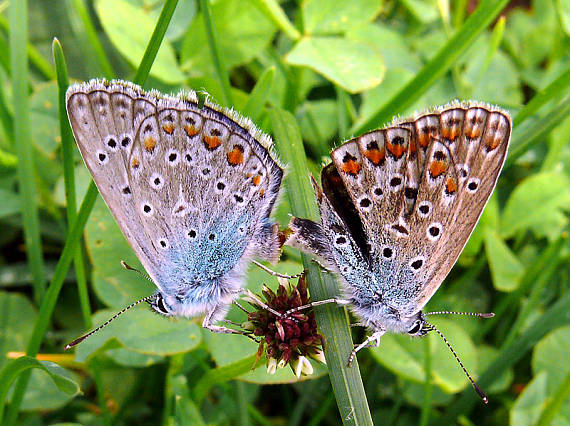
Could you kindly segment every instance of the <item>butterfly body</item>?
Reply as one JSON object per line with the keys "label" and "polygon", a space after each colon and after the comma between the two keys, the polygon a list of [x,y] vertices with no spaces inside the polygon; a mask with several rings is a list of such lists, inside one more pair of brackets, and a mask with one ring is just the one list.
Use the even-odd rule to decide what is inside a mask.
{"label": "butterfly body", "polygon": [[269,218],[280,188],[283,170],[271,152],[271,141],[248,120],[207,101],[200,107],[194,91],[170,97],[154,91],[144,92],[139,86],[120,81],[110,82],[95,80],[70,87],[67,94],[67,108],[73,132],[84,160],[92,175],[99,190],[128,241],[158,288],[155,300],[150,305],[160,313],[171,316],[193,316],[205,313],[211,322],[221,318],[242,288],[247,264],[255,257],[272,261],[278,258],[280,247],[276,226]]}
{"label": "butterfly body", "polygon": [[332,161],[321,173],[322,189],[313,181],[321,215],[321,224],[295,217],[290,222],[292,233],[288,243],[317,256],[330,269],[340,275],[344,295],[354,313],[374,332],[376,342],[385,331],[423,335],[428,329],[422,310],[454,264],[472,232],[493,189],[505,159],[511,130],[510,117],[504,111],[482,104],[470,102],[452,104],[407,120],[400,120],[383,129],[373,131],[348,141],[332,152]]}

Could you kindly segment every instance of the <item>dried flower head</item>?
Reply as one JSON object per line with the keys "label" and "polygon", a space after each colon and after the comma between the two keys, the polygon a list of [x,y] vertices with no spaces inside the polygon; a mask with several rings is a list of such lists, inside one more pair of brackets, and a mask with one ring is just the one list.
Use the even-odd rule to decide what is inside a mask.
{"label": "dried flower head", "polygon": [[267,369],[268,373],[274,374],[277,368],[282,368],[289,364],[297,377],[313,374],[313,369],[309,357],[325,364],[323,349],[323,338],[317,331],[315,316],[312,308],[293,313],[285,317],[280,317],[263,307],[264,303],[278,313],[284,313],[291,309],[310,303],[305,276],[303,273],[294,287],[288,280],[280,278],[278,289],[276,293],[263,284],[261,296],[248,291],[244,299],[257,309],[248,314],[248,321],[242,324],[242,327],[248,330],[252,330],[254,335],[261,339],[258,351],[258,360],[262,356],[264,349],[268,360]]}

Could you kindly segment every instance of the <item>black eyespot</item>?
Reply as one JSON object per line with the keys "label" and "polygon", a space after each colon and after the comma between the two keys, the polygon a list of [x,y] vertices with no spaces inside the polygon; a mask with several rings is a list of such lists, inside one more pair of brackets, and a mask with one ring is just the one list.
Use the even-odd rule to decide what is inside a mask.
{"label": "black eyespot", "polygon": [[390,180],[390,184],[392,187],[396,187],[400,185],[402,181],[403,180],[399,177],[394,177]]}
{"label": "black eyespot", "polygon": [[143,132],[146,133],[150,132],[154,129],[153,128],[151,124],[147,124],[144,129]]}
{"label": "black eyespot", "polygon": [[472,191],[475,191],[476,190],[478,186],[476,182],[473,181],[468,184],[468,189]]}
{"label": "black eyespot", "polygon": [[383,256],[386,258],[391,258],[393,254],[393,250],[391,248],[387,247],[385,247],[382,252]]}
{"label": "black eyespot", "polygon": [[438,161],[441,161],[446,159],[446,156],[444,152],[440,151],[436,151],[434,154],[434,159]]}
{"label": "black eyespot", "polygon": [[111,148],[115,148],[117,145],[116,141],[114,140],[116,139],[110,138],[107,143],[107,145]]}
{"label": "black eyespot", "polygon": [[208,238],[210,241],[214,241],[215,239],[215,233],[214,235],[213,233],[209,235]]}
{"label": "black eyespot", "polygon": [[212,136],[221,136],[222,134],[220,130],[215,128],[213,129],[212,129],[210,133],[211,133]]}
{"label": "black eyespot", "polygon": [[382,196],[383,194],[383,192],[382,188],[378,187],[374,189],[374,194],[377,196]]}
{"label": "black eyespot", "polygon": [[105,161],[106,157],[106,155],[102,153],[99,153],[98,157],[101,162]]}
{"label": "black eyespot", "polygon": [[206,176],[210,174],[210,169],[206,168],[202,170],[203,175]]}
{"label": "black eyespot", "polygon": [[150,213],[152,209],[150,205],[146,205],[146,203],[143,207],[143,211],[146,213]]}
{"label": "black eyespot", "polygon": [[177,154],[175,153],[171,153],[170,155],[169,153],[168,159],[171,163],[172,162],[176,161],[177,158]]}
{"label": "black eyespot", "polygon": [[459,170],[459,174],[461,178],[463,178],[467,177],[468,174],[466,170],[464,169],[466,168],[463,168]]}
{"label": "black eyespot", "polygon": [[195,118],[189,117],[185,117],[185,121],[190,124],[193,125],[197,124],[195,123],[197,122],[193,119]]}
{"label": "black eyespot", "polygon": [[429,232],[433,237],[437,237],[439,235],[440,231],[438,227],[433,226],[429,228]]}
{"label": "black eyespot", "polygon": [[344,236],[340,236],[336,238],[336,244],[341,245],[345,244],[347,241],[345,237]]}
{"label": "black eyespot", "polygon": [[221,191],[223,191],[225,188],[225,184],[222,182],[218,182],[217,185],[217,189]]}
{"label": "black eyespot", "polygon": [[243,197],[237,194],[234,194],[234,199],[235,199],[237,203],[242,203],[244,201]]}
{"label": "black eyespot", "polygon": [[153,183],[157,186],[160,185],[161,182],[159,177],[156,177],[153,182],[155,182]]}
{"label": "black eyespot", "polygon": [[418,270],[423,265],[423,261],[422,259],[418,259],[411,263],[411,267],[416,270]]}
{"label": "black eyespot", "polygon": [[421,329],[422,325],[420,321],[416,321],[412,327],[407,333],[413,335],[418,333]]}
{"label": "black eyespot", "polygon": [[193,229],[189,231],[187,235],[191,238],[195,238],[197,234],[195,230],[194,231]]}
{"label": "black eyespot", "polygon": [[425,215],[429,213],[429,207],[426,203],[425,205],[422,205],[418,208],[421,213]]}
{"label": "black eyespot", "polygon": [[185,157],[186,160],[189,164],[192,160],[192,156],[191,158],[190,154],[186,154]]}
{"label": "black eyespot", "polygon": [[128,137],[124,137],[121,142],[122,147],[127,147],[130,143],[130,138]]}
{"label": "black eyespot", "polygon": [[160,240],[159,243],[161,246],[161,247],[166,248],[167,244],[165,240]]}
{"label": "black eyespot", "polygon": [[127,186],[122,189],[123,194],[131,194],[131,191],[129,186]]}
{"label": "black eyespot", "polygon": [[418,193],[418,189],[416,188],[407,187],[404,191],[405,197],[409,199],[414,199],[416,198]]}
{"label": "black eyespot", "polygon": [[400,145],[404,144],[404,138],[400,136],[397,136],[392,139],[392,144],[396,144]]}
{"label": "black eyespot", "polygon": [[366,198],[365,198],[360,201],[360,206],[364,208],[370,207],[371,203],[370,199]]}

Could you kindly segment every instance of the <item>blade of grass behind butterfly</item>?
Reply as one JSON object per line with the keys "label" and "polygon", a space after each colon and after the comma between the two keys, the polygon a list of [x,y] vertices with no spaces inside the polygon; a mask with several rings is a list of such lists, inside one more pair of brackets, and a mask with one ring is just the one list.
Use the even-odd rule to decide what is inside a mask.
{"label": "blade of grass behind butterfly", "polygon": [[[478,385],[484,389],[488,387],[501,377],[502,373],[510,368],[514,365],[522,358],[537,344],[540,339],[553,330],[569,323],[569,319],[567,314],[570,310],[570,294],[566,294],[556,302],[544,313],[513,342],[509,346],[501,348],[500,352],[495,359],[480,376],[478,380]],[[444,416],[439,422],[439,424],[454,424],[458,416],[467,416],[470,412],[475,404],[480,401],[476,393],[470,388],[466,388],[461,394],[460,398],[452,404],[450,404]]]}
{"label": "blade of grass behind butterfly", "polygon": [[439,77],[449,70],[458,58],[476,41],[478,37],[493,21],[510,0],[481,1],[478,7],[472,15],[466,20],[464,24],[448,41],[428,63],[424,66],[408,84],[397,93],[373,115],[364,122],[354,126],[349,133],[354,134],[360,134],[378,127],[390,121],[394,115],[404,110],[420,98]]}
{"label": "blade of grass behind butterfly", "polygon": [[200,0],[200,6],[204,21],[208,41],[217,76],[220,82],[224,96],[224,105],[230,107],[234,105],[229,78],[228,71],[225,64],[224,58],[221,52],[215,27],[212,17],[211,8],[209,0]]}
{"label": "blade of grass behind butterfly", "polygon": [[[319,328],[325,339],[326,347],[325,353],[331,382],[343,423],[358,425],[373,424],[357,361],[351,367],[347,367],[347,359],[353,347],[346,311],[338,306],[325,305],[316,309],[316,317]],[[318,221],[319,213],[308,177],[309,171],[299,128],[292,114],[285,110],[271,109],[270,116],[278,151],[290,168],[290,172],[286,178],[286,188],[293,215]],[[311,260],[310,256],[303,254],[302,258],[307,274],[310,293],[313,300],[322,300],[338,296],[338,287],[333,275],[323,272],[317,264]]]}
{"label": "blade of grass behind butterfly", "polygon": [[[71,263],[72,258],[86,222],[92,210],[98,194],[97,188],[92,180],[83,200],[75,222],[68,233],[62,253],[58,261],[57,267],[39,311],[26,352],[30,356],[35,356],[39,349],[61,289],[64,280]],[[178,0],[167,0],[165,4],[141,62],[140,68],[144,67],[144,71],[138,72],[134,82],[140,85],[144,84],[157,53],[173,13],[166,13],[165,9],[174,11]],[[17,418],[18,413],[29,379],[29,372],[24,372],[17,382],[13,395],[7,417],[6,425],[13,425]],[[0,401],[1,405],[5,401]]]}
{"label": "blade of grass behind butterfly", "polygon": [[66,4],[66,8],[70,21],[73,32],[77,35],[80,40],[94,55],[86,54],[83,56],[88,60],[93,57],[94,61],[102,71],[103,75],[108,79],[114,78],[114,72],[100,41],[97,37],[95,26],[89,14],[89,12],[83,0],[67,0]]}
{"label": "blade of grass behind butterfly", "polygon": [[[69,230],[77,215],[76,198],[75,175],[73,156],[74,152],[74,141],[71,128],[66,113],[66,92],[69,82],[66,64],[61,45],[57,39],[54,39],[52,46],[54,61],[56,68],[58,87],[59,119],[61,136],[65,192],[66,202],[67,224]],[[74,253],[74,266],[76,273],[76,277],[81,310],[85,327],[87,328],[91,327],[91,312],[88,293],[85,266],[81,248]]]}
{"label": "blade of grass behind butterfly", "polygon": [[[22,47],[23,56],[27,55],[30,62],[47,80],[51,80],[55,79],[55,74],[51,65],[42,55],[33,44],[27,42]],[[1,14],[0,15],[0,28],[7,34],[11,34],[10,28],[14,28],[12,23]],[[17,31],[21,32],[23,28],[18,28]]]}
{"label": "blade of grass behind butterfly", "polygon": [[25,245],[29,266],[32,276],[34,299],[36,303],[40,303],[45,291],[46,285],[39,222],[39,214],[36,194],[34,154],[30,131],[29,88],[29,75],[28,58],[26,52],[28,26],[27,1],[21,1],[10,5],[10,47],[12,78],[12,97],[14,116],[14,142],[18,159],[18,178]]}
{"label": "blade of grass behind butterfly", "polygon": [[263,71],[250,94],[246,105],[243,111],[243,114],[251,119],[254,123],[259,120],[264,107],[272,87],[275,73],[275,67],[272,66]]}
{"label": "blade of grass behind butterfly", "polygon": [[505,164],[505,168],[512,166],[516,160],[538,143],[544,140],[545,136],[570,115],[570,94],[557,104],[545,111],[539,119],[535,120],[526,119],[524,125],[520,125],[513,129],[511,148],[510,149]]}

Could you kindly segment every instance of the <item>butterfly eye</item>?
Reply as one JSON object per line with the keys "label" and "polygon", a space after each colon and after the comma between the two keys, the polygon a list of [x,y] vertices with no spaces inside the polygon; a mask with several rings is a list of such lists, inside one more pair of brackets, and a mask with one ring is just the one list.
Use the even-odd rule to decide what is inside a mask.
{"label": "butterfly eye", "polygon": [[164,299],[161,293],[158,293],[155,300],[150,306],[154,309],[153,310],[162,315],[170,315],[170,311],[167,308],[164,302]]}
{"label": "butterfly eye", "polygon": [[422,326],[422,322],[418,320],[416,320],[413,325],[408,331],[408,334],[413,335],[417,334],[421,330]]}

